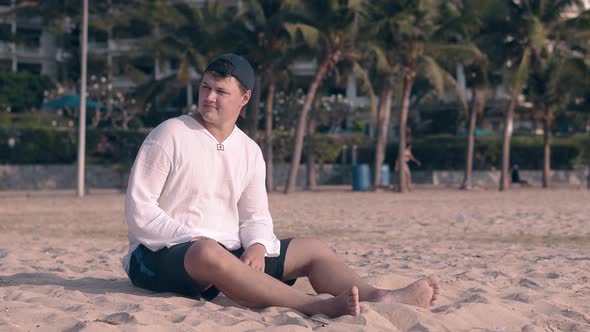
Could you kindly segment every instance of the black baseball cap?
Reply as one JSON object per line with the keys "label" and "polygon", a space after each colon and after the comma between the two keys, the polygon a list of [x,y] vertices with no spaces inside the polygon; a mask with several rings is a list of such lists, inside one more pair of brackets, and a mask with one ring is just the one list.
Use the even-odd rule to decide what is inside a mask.
{"label": "black baseball cap", "polygon": [[226,76],[232,76],[238,80],[247,90],[253,91],[255,82],[255,76],[253,68],[246,59],[238,55],[229,53],[218,56],[212,59],[207,66],[205,72],[210,71],[214,71]]}

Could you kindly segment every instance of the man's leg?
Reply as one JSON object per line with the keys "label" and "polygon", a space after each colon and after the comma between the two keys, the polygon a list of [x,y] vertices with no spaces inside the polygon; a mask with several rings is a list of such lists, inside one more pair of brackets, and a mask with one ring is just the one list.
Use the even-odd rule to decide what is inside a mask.
{"label": "man's leg", "polygon": [[201,286],[214,285],[228,297],[240,303],[246,304],[251,307],[259,307],[278,306],[291,308],[310,315],[317,314],[325,314],[332,317],[344,315],[358,315],[360,311],[358,292],[358,288],[352,286],[329,299],[319,299],[292,288],[264,273],[253,269],[239,260],[212,239],[201,239],[193,243],[186,253],[184,263],[186,271],[197,284]]}
{"label": "man's leg", "polygon": [[360,301],[388,303],[402,303],[419,306],[424,308],[433,305],[438,296],[440,290],[439,279],[433,276],[415,282],[403,288],[396,290],[379,289],[370,285],[339,259],[329,246],[320,240],[305,238],[294,238],[290,244],[286,254],[284,274],[284,281],[304,276],[308,277],[312,286],[317,293],[339,294],[353,286],[358,287]]}

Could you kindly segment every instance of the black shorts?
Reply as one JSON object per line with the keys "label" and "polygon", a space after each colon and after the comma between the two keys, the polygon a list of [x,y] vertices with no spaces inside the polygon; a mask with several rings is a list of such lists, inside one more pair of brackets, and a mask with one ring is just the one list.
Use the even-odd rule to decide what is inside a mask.
{"label": "black shorts", "polygon": [[[184,263],[184,258],[187,251],[194,242],[187,242],[153,252],[143,245],[139,245],[133,252],[130,259],[129,274],[129,278],[135,286],[157,292],[171,292],[190,297],[201,298],[208,300],[215,298],[220,292],[214,285],[207,289],[201,289],[192,279],[185,270]],[[276,257],[265,257],[265,273],[291,286],[296,280],[283,281],[283,275],[286,252],[292,238],[281,240],[280,255]],[[245,249],[240,248],[236,250],[230,251],[235,257],[240,258]]]}

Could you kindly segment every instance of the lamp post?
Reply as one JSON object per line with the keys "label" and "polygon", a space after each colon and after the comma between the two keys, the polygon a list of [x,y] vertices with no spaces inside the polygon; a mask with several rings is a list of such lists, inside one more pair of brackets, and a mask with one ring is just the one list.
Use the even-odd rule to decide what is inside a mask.
{"label": "lamp post", "polygon": [[87,46],[88,24],[88,0],[83,0],[83,22],[82,37],[81,64],[81,83],[80,102],[79,125],[78,156],[78,184],[77,193],[79,197],[83,197],[85,193],[85,154],[86,132],[86,93],[87,59]]}

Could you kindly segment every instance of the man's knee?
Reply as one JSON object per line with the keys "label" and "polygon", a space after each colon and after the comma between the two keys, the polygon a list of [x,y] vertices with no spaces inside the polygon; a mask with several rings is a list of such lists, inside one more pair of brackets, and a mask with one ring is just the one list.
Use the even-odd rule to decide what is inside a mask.
{"label": "man's knee", "polygon": [[185,254],[184,262],[185,268],[189,274],[193,274],[194,272],[207,271],[214,269],[220,268],[223,262],[222,255],[228,252],[215,241],[211,239],[201,239],[194,242]]}
{"label": "man's knee", "polygon": [[331,256],[336,255],[332,249],[329,244],[322,240],[314,238],[295,238],[294,240],[300,241],[300,248],[304,248],[310,254],[311,258],[322,258],[327,256]]}

